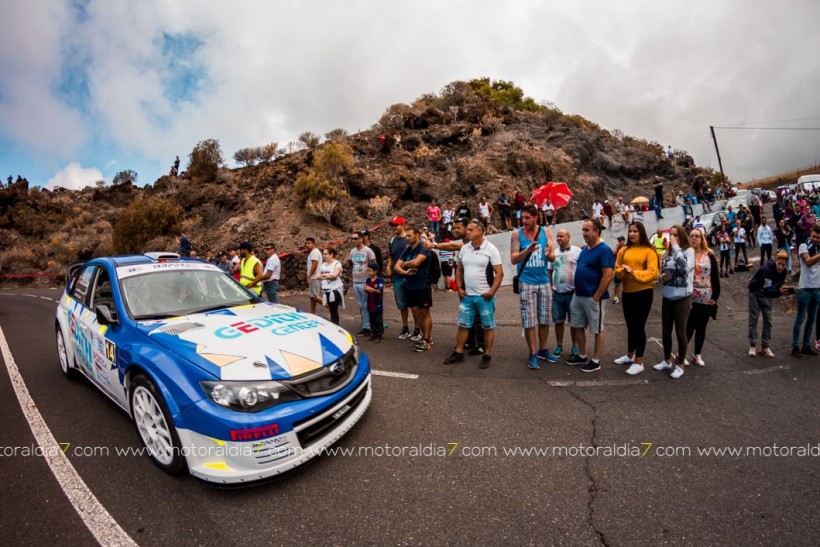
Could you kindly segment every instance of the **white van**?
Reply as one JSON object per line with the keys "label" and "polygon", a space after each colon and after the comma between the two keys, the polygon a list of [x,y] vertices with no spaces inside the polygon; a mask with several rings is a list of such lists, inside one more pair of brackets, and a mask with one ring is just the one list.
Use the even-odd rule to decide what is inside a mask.
{"label": "white van", "polygon": [[816,188],[820,188],[820,174],[812,174],[808,175],[804,175],[798,178],[797,185],[799,191],[806,192],[811,192]]}

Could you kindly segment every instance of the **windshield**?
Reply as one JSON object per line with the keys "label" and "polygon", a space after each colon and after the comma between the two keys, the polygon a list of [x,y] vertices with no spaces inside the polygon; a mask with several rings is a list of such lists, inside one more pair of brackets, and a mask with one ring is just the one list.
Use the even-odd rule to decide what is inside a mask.
{"label": "windshield", "polygon": [[258,301],[250,293],[223,272],[215,269],[186,269],[182,270],[154,272],[131,276],[121,279],[122,294],[131,317],[136,320],[155,319],[184,315],[222,308],[248,304]]}

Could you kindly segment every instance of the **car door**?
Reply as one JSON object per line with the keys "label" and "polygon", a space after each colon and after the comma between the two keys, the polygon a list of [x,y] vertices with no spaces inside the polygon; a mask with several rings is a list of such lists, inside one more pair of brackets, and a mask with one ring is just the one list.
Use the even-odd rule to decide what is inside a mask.
{"label": "car door", "polygon": [[83,266],[76,277],[68,294],[69,298],[66,311],[68,324],[71,353],[74,361],[82,373],[93,380],[93,362],[91,346],[91,338],[87,323],[87,317],[90,312],[87,304],[90,288],[97,270],[97,265]]}
{"label": "car door", "polygon": [[[122,312],[122,305],[118,304],[117,291],[112,276],[106,267],[99,267],[93,279],[93,283],[88,295],[89,313],[83,315],[82,323],[87,332],[91,342],[92,381],[111,397],[119,405],[127,409],[127,399],[117,355],[117,350],[123,329],[120,321],[124,316]],[[101,324],[97,314],[98,307],[108,308],[110,316],[116,321],[108,324]]]}

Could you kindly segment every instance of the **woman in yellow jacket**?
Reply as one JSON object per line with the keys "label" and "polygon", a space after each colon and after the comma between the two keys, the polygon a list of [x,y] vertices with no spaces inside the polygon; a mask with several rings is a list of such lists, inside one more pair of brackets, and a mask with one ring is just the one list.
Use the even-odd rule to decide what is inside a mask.
{"label": "woman in yellow jacket", "polygon": [[633,375],[644,371],[643,358],[646,345],[645,325],[653,303],[654,287],[659,275],[657,253],[649,241],[645,228],[641,222],[634,221],[629,224],[627,243],[619,252],[616,259],[615,276],[623,281],[622,307],[627,329],[627,354],[615,360],[615,364],[630,365],[625,373]]}

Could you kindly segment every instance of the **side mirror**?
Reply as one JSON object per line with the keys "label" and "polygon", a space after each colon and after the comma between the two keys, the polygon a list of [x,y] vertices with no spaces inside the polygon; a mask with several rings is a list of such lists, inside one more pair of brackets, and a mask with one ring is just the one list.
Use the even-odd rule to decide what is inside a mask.
{"label": "side mirror", "polygon": [[116,311],[108,306],[107,304],[98,304],[95,308],[96,317],[99,324],[102,325],[117,324],[119,323]]}

